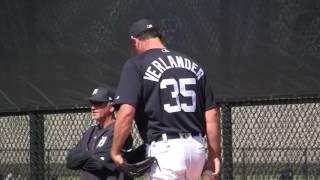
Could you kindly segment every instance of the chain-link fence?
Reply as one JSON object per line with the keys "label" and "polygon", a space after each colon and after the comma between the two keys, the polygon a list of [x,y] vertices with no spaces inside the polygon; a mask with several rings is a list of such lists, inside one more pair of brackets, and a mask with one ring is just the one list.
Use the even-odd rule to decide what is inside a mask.
{"label": "chain-link fence", "polygon": [[254,100],[238,101],[222,103],[222,107],[223,153],[223,179],[320,179],[320,155],[320,142],[319,138],[320,128],[320,98],[296,98],[294,99]]}
{"label": "chain-link fence", "polygon": [[[222,153],[223,166],[221,179],[315,179],[320,179],[320,141],[319,137],[320,131],[320,97],[315,97],[302,98],[269,100],[224,101],[221,103]],[[76,144],[85,130],[93,123],[88,108],[74,108],[76,109],[52,110],[39,110],[24,112],[4,113],[0,114],[0,179],[4,179],[11,175],[17,178],[26,179],[78,179],[78,171],[72,171],[65,168],[65,158],[68,150]],[[133,133],[134,145],[142,143],[136,129]]]}

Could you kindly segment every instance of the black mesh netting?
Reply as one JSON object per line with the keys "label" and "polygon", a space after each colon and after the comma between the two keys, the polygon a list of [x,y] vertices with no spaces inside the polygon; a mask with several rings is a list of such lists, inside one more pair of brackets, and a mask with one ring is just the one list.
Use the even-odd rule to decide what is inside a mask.
{"label": "black mesh netting", "polygon": [[1,59],[0,74],[0,109],[16,108],[71,105],[85,103],[84,98],[89,90],[102,85],[115,89],[119,78],[121,67],[129,56],[127,31],[130,24],[139,18],[146,17],[153,19],[162,29],[165,36],[164,41],[168,47],[184,52],[205,66],[211,83],[214,87],[217,97],[236,97],[318,93],[320,89],[319,56],[320,1],[313,0],[307,1],[285,1],[281,0],[245,1],[228,0],[220,1],[216,0],[192,1],[167,0],[163,1],[131,0],[119,0],[97,1],[81,0],[77,1],[63,0],[56,1],[42,0],[25,1],[13,0],[5,0],[0,2],[0,55]]}

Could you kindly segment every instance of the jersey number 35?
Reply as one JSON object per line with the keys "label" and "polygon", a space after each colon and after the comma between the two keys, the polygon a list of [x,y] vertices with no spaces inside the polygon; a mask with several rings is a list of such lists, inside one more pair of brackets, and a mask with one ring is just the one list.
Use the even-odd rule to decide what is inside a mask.
{"label": "jersey number 35", "polygon": [[[173,90],[171,93],[172,98],[176,100],[176,104],[170,105],[172,104],[164,104],[164,110],[168,112],[168,113],[172,113],[181,111],[188,112],[195,112],[196,108],[196,94],[194,90],[187,90],[186,87],[188,85],[193,85],[197,84],[195,78],[182,78],[177,80],[172,78],[167,78],[169,79],[163,79],[160,83],[160,89],[166,89],[168,85],[169,86],[173,86]],[[187,103],[181,102],[179,96],[180,93],[183,97],[190,98],[191,98],[191,105],[187,105]]]}

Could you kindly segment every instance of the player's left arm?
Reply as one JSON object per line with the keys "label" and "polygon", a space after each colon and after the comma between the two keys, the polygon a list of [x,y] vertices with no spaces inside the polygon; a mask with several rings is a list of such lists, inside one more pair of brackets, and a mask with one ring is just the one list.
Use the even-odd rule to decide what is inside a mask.
{"label": "player's left arm", "polygon": [[220,145],[221,141],[220,117],[220,113],[218,104],[216,102],[215,97],[209,82],[205,74],[202,78],[203,87],[205,98],[205,110],[206,108],[205,115],[206,131],[208,147],[208,162],[210,167],[211,165],[211,171],[213,172],[212,176],[217,176],[220,174],[221,168],[221,162],[220,157],[221,149]]}
{"label": "player's left arm", "polygon": [[134,106],[127,104],[122,104],[120,107],[117,118],[115,124],[114,131],[113,142],[110,154],[111,154],[111,157],[115,163],[120,164],[121,164],[125,161],[124,160],[121,154],[121,150],[123,146],[131,132],[132,127],[135,114],[136,110]]}
{"label": "player's left arm", "polygon": [[208,148],[208,159],[212,169],[213,173],[214,176],[218,176],[220,174],[221,166],[220,154],[221,152],[220,145],[221,141],[220,126],[220,113],[218,108],[213,108],[209,110],[208,109],[205,113],[206,125],[207,136]]}

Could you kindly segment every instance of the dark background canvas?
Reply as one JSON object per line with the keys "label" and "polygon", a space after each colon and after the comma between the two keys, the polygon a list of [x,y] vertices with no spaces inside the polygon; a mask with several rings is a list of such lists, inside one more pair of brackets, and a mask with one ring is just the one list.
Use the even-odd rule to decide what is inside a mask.
{"label": "dark background canvas", "polygon": [[218,98],[241,98],[312,94],[318,94],[320,90],[320,1],[314,0],[294,0],[290,1],[276,0],[222,0],[185,1],[175,0],[150,1],[146,0],[110,0],[106,1],[72,0],[33,0],[29,1],[13,0],[0,0],[0,110],[7,109],[46,107],[73,106],[86,104],[85,97],[89,95],[94,87],[105,86],[116,89],[122,66],[129,56],[127,30],[131,23],[139,18],[146,17],[155,21],[162,29],[165,35],[164,40],[167,47],[186,53],[205,66],[215,93]]}

